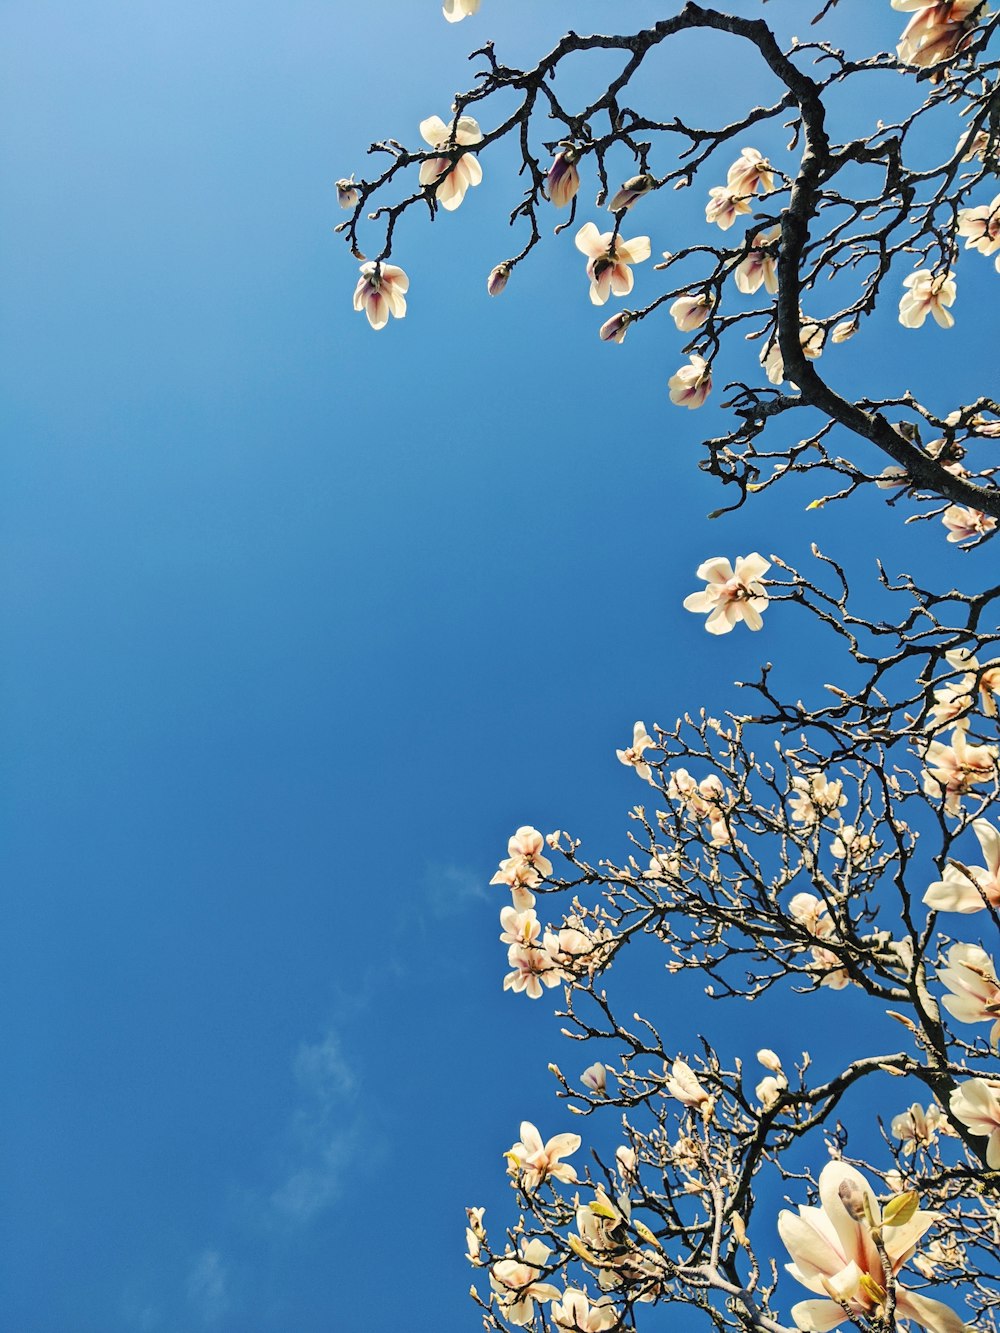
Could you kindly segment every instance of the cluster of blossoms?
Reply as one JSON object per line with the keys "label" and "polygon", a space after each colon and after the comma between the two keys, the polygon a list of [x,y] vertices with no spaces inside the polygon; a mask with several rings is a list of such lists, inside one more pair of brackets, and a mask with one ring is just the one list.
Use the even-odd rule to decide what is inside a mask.
{"label": "cluster of blossoms", "polygon": [[[836,929],[826,904],[814,894],[803,891],[794,895],[789,904],[789,915],[811,935],[820,939],[835,939]],[[837,954],[821,945],[810,946],[812,962],[808,967],[808,971],[820,976],[819,984],[839,991],[847,986],[851,979],[848,971],[843,967]]]}
{"label": "cluster of blossoms", "polygon": [[897,54],[901,63],[921,68],[927,68],[952,59],[968,46],[976,25],[989,14],[985,0],[891,0],[892,8],[914,14],[904,30],[897,48]]}
{"label": "cluster of blossoms", "polygon": [[698,782],[685,768],[680,768],[671,774],[667,787],[667,796],[680,806],[682,810],[700,822],[706,822],[709,826],[710,844],[717,847],[730,844],[731,838],[723,807],[727,797],[722,783],[717,775],[711,774]]}
{"label": "cluster of blossoms", "polygon": [[930,1104],[925,1111],[918,1103],[913,1103],[906,1111],[892,1118],[891,1133],[902,1142],[904,1156],[912,1156],[920,1149],[928,1149],[933,1145],[939,1134],[953,1134],[941,1108],[937,1103]]}
{"label": "cluster of blossoms", "polygon": [[789,802],[789,813],[792,820],[805,826],[817,824],[824,818],[834,814],[848,802],[843,790],[843,782],[838,779],[828,780],[820,771],[807,776],[799,775],[792,778],[791,784],[793,789]]}
{"label": "cluster of blossoms", "polygon": [[738,159],[728,169],[726,185],[709,188],[709,202],[706,208],[706,220],[724,230],[730,229],[739,215],[750,213],[753,197],[759,186],[765,194],[774,188],[774,177],[771,165],[758,150],[752,147],[744,147]]}
{"label": "cluster of blossoms", "polygon": [[928,713],[936,727],[944,727],[965,716],[976,707],[977,702],[986,716],[997,717],[996,695],[1000,693],[1000,662],[991,662],[982,666],[968,650],[960,649],[945,653],[946,662],[956,672],[963,672],[956,683],[948,683],[934,690],[934,704]]}
{"label": "cluster of blossoms", "polygon": [[927,795],[943,800],[945,810],[952,815],[961,815],[963,797],[973,792],[975,787],[997,780],[999,752],[996,746],[973,744],[967,737],[969,721],[963,718],[955,723],[950,743],[934,740],[927,744],[923,758],[924,766],[923,789]]}
{"label": "cluster of blossoms", "polygon": [[[504,884],[511,890],[512,904],[500,910],[501,942],[508,946],[508,964],[512,970],[504,977],[503,988],[539,999],[544,990],[599,970],[608,961],[611,933],[606,926],[588,924],[581,915],[570,913],[559,928],[543,928],[534,909],[536,900],[531,890],[552,874],[552,863],[543,853],[546,841],[538,830],[530,826],[521,826],[508,841],[508,857],[502,861],[490,884]],[[553,846],[558,842],[558,834],[551,834],[549,840]]]}

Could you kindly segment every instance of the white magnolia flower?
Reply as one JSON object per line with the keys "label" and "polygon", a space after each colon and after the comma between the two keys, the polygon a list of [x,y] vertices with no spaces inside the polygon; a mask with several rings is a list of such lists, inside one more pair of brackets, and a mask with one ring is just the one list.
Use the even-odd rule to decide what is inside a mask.
{"label": "white magnolia flower", "polygon": [[711,1108],[714,1104],[714,1098],[703,1086],[689,1065],[683,1059],[676,1059],[673,1063],[670,1076],[667,1077],[666,1084],[668,1092],[685,1106],[689,1108]]}
{"label": "white magnolia flower", "polygon": [[401,319],[406,315],[405,293],[408,289],[409,279],[403,270],[395,265],[367,261],[361,265],[361,274],[354,293],[353,304],[356,311],[364,311],[372,328],[377,330],[383,328],[391,315]]}
{"label": "white magnolia flower", "polygon": [[929,313],[936,323],[944,329],[954,326],[954,318],[947,309],[955,302],[957,291],[954,275],[951,271],[934,274],[930,269],[923,269],[909,275],[902,284],[908,289],[900,301],[899,312],[899,322],[909,328],[920,328]]}
{"label": "white magnolia flower", "polygon": [[913,1155],[918,1148],[926,1148],[932,1145],[940,1132],[947,1132],[947,1123],[944,1119],[942,1110],[937,1103],[930,1104],[925,1111],[918,1103],[913,1103],[906,1111],[894,1117],[891,1123],[891,1133],[902,1141],[904,1155]]}
{"label": "white magnolia flower", "polygon": [[952,1092],[949,1101],[951,1111],[975,1136],[988,1137],[987,1152],[987,1164],[993,1170],[1000,1170],[1000,1086],[981,1078],[972,1078],[963,1083]]}
{"label": "white magnolia flower", "polygon": [[[820,1207],[800,1207],[798,1215],[786,1209],[779,1214],[778,1231],[793,1261],[786,1268],[793,1278],[821,1298],[798,1302],[790,1312],[797,1327],[805,1333],[825,1333],[855,1315],[859,1323],[872,1319],[885,1297],[883,1264],[866,1217],[867,1210],[876,1226],[883,1220],[879,1202],[862,1174],[839,1160],[827,1163],[819,1178]],[[906,1289],[896,1276],[936,1217],[935,1213],[916,1209],[905,1223],[893,1226],[887,1216],[882,1227],[882,1242],[895,1278],[896,1312],[901,1319],[914,1321],[930,1333],[965,1333],[965,1324],[948,1306]]]}
{"label": "white magnolia flower", "polygon": [[449,22],[454,23],[474,14],[479,11],[481,0],[444,0],[443,7],[443,15]]}
{"label": "white magnolia flower", "polygon": [[711,392],[712,386],[711,367],[700,355],[691,355],[687,366],[681,367],[668,381],[670,399],[674,404],[693,410],[701,407]]}
{"label": "white magnolia flower", "polygon": [[594,305],[605,304],[611,295],[622,296],[632,291],[634,280],[630,266],[643,262],[651,256],[650,237],[643,236],[627,241],[619,237],[615,239],[613,232],[599,233],[593,222],[583,224],[575,238],[576,247],[588,257],[587,275],[590,280],[590,299]]}
{"label": "white magnolia flower", "polygon": [[507,1257],[494,1263],[490,1278],[491,1285],[497,1297],[501,1312],[508,1321],[519,1326],[526,1326],[534,1320],[535,1302],[550,1302],[559,1298],[561,1293],[553,1284],[538,1280],[552,1250],[536,1238],[531,1240],[521,1239],[519,1249],[520,1255]]}
{"label": "white magnolia flower", "polygon": [[973,788],[995,779],[997,774],[998,749],[994,746],[973,744],[967,740],[968,719],[955,723],[950,745],[936,740],[929,741],[924,754],[924,771],[923,788],[926,794],[943,800],[945,810],[951,814],[960,814],[962,797],[972,792]]}
{"label": "white magnolia flower", "polygon": [[646,749],[656,744],[646,731],[644,722],[636,720],[633,730],[633,738],[631,744],[624,750],[616,750],[616,755],[622,764],[633,767],[640,778],[646,781],[651,781],[651,770],[649,765],[642,757]]}
{"label": "white magnolia flower", "polygon": [[985,867],[969,866],[954,860],[948,861],[942,879],[931,884],[923,897],[924,903],[934,911],[948,911],[968,914],[983,910],[987,904],[1000,909],[1000,834],[988,820],[980,818],[973,821],[972,827],[981,847],[986,863]]}
{"label": "white magnolia flower", "polygon": [[965,943],[955,943],[947,953],[947,966],[939,971],[938,977],[950,993],[942,997],[942,1003],[949,1013],[960,1022],[969,1023],[991,1022],[990,1042],[995,1048],[1000,1047],[1000,985],[992,957],[979,947]]}
{"label": "white magnolia flower", "polygon": [[511,1163],[512,1172],[517,1175],[526,1190],[533,1190],[546,1180],[552,1179],[571,1184],[577,1182],[577,1174],[574,1167],[559,1160],[577,1151],[582,1143],[579,1135],[569,1133],[557,1134],[544,1143],[534,1123],[523,1121],[520,1127],[521,1137],[506,1154]]}
{"label": "white magnolia flower", "polygon": [[771,566],[759,553],[754,552],[744,557],[737,557],[735,571],[727,558],[717,557],[711,558],[698,567],[697,577],[706,581],[705,590],[688,595],[682,605],[689,611],[708,615],[705,628],[710,633],[718,635],[730,632],[741,620],[752,630],[759,630],[762,625],[761,615],[768,605],[768,595],[759,581]]}
{"label": "white magnolia flower", "polygon": [[[482,179],[482,168],[475,155],[466,153],[453,162],[447,157],[435,157],[420,164],[419,179],[421,186],[432,187],[435,198],[444,210],[453,211],[460,206],[468,189],[478,185]],[[480,143],[483,137],[480,127],[473,117],[462,115],[453,128],[437,116],[431,116],[420,123],[420,134],[432,148],[441,149],[455,145],[462,146]]]}

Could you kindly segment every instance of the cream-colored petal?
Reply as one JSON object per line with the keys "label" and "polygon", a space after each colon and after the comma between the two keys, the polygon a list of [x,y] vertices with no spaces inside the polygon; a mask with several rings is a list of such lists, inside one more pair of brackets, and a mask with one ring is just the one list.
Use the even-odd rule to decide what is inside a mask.
{"label": "cream-colored petal", "polygon": [[437,147],[448,141],[448,128],[442,119],[436,114],[420,122],[419,131],[424,140],[432,147]]}

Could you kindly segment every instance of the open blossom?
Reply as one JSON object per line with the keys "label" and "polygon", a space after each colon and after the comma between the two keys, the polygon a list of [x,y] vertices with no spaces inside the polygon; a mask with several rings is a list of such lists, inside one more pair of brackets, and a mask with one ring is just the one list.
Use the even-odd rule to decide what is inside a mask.
{"label": "open blossom", "polygon": [[800,892],[794,895],[789,903],[789,913],[793,919],[812,934],[821,938],[828,938],[833,932],[833,924],[829,916],[827,907],[814,893]]}
{"label": "open blossom", "polygon": [[988,1136],[987,1153],[987,1164],[993,1170],[1000,1170],[1000,1086],[981,1078],[972,1078],[961,1084],[950,1094],[949,1105],[952,1112],[975,1136]]}
{"label": "open blossom", "polygon": [[970,40],[975,27],[988,11],[982,0],[941,0],[922,3],[918,0],[906,0],[902,3],[892,0],[893,8],[916,12],[901,36],[896,52],[900,62],[922,68],[926,68],[948,59],[961,52]]}
{"label": "open blossom", "polygon": [[903,1155],[913,1155],[918,1148],[927,1148],[933,1144],[939,1133],[948,1131],[947,1123],[944,1119],[941,1107],[936,1103],[931,1103],[925,1112],[919,1103],[913,1103],[906,1111],[894,1117],[891,1123],[891,1133],[903,1142]]}
{"label": "open blossom", "polygon": [[986,904],[1000,908],[1000,833],[984,818],[973,820],[972,828],[980,844],[986,863],[985,867],[964,865],[955,861],[948,861],[942,879],[930,885],[923,898],[924,903],[934,911],[948,911],[968,914],[983,910]]}
{"label": "open blossom", "polygon": [[967,943],[955,943],[947,953],[947,967],[939,971],[938,977],[950,993],[942,997],[942,1003],[949,1013],[960,1022],[969,1023],[991,1022],[990,1043],[996,1049],[1000,1044],[1000,985],[993,960],[983,949]]}
{"label": "open blossom", "polygon": [[566,1330],[570,1333],[600,1333],[613,1327],[618,1321],[618,1316],[610,1297],[604,1295],[592,1305],[586,1293],[567,1287],[561,1301],[553,1302],[550,1308],[550,1318],[557,1329]]}
{"label": "open blossom", "polygon": [[935,726],[945,726],[972,710],[977,700],[985,715],[997,717],[996,695],[1000,693],[1000,662],[993,661],[982,667],[969,650],[959,649],[946,653],[946,661],[954,670],[965,672],[957,682],[947,682],[934,690],[935,703],[928,712]]}
{"label": "open blossom", "polygon": [[630,266],[644,261],[650,257],[651,249],[649,237],[645,236],[626,241],[620,238],[615,240],[613,232],[599,233],[594,223],[588,221],[578,232],[575,238],[576,247],[588,257],[587,275],[590,280],[590,299],[594,305],[605,304],[611,295],[622,296],[631,292],[634,280]]}
{"label": "open blossom", "polygon": [[612,198],[607,206],[609,210],[615,213],[625,211],[654,188],[656,183],[654,178],[646,172],[631,178],[622,185]]}
{"label": "open blossom", "polygon": [[792,821],[806,825],[816,824],[824,817],[832,814],[847,803],[847,797],[843,792],[843,783],[840,779],[828,780],[821,773],[815,773],[809,776],[796,776],[792,778],[793,791],[789,801],[789,811]]}
{"label": "open blossom", "polygon": [[608,964],[613,952],[613,935],[606,925],[590,926],[578,915],[571,913],[565,918],[563,926],[556,930],[547,930],[543,937],[543,947],[556,977],[560,980],[567,981],[577,977],[592,975]]}
{"label": "open blossom", "polygon": [[705,590],[688,595],[682,605],[689,611],[708,615],[705,627],[708,632],[718,635],[730,632],[741,620],[752,630],[759,630],[762,625],[761,613],[767,608],[768,595],[759,581],[770,567],[770,563],[758,553],[754,552],[744,557],[737,557],[735,571],[727,558],[715,557],[698,566],[696,577],[707,581]]}
{"label": "open blossom", "polygon": [[679,803],[684,810],[700,820],[709,822],[711,844],[715,846],[727,845],[732,841],[723,810],[725,791],[720,778],[714,774],[710,774],[699,782],[684,768],[678,768],[670,777],[667,789],[668,798]]}
{"label": "open blossom", "polygon": [[372,328],[377,330],[383,328],[391,315],[402,319],[406,313],[405,293],[408,289],[409,279],[403,270],[395,265],[367,261],[361,265],[361,274],[354,293],[353,304],[356,311],[364,311]]}
{"label": "open blossom", "polygon": [[358,204],[360,195],[352,174],[350,178],[337,180],[335,187],[337,191],[339,206],[344,209],[352,209]]}
{"label": "open blossom", "polygon": [[691,332],[704,324],[710,316],[715,304],[713,298],[706,292],[691,296],[683,296],[674,301],[669,308],[669,312],[673,319],[678,330],[682,332]]}
{"label": "open blossom", "polygon": [[[807,1333],[823,1333],[847,1321],[850,1313],[868,1321],[885,1299],[885,1271],[867,1219],[865,1203],[875,1225],[882,1223],[882,1241],[894,1278],[913,1253],[919,1240],[935,1221],[938,1214],[918,1209],[901,1225],[891,1225],[891,1216],[883,1219],[878,1201],[862,1174],[839,1160],[827,1163],[819,1177],[820,1207],[801,1206],[797,1214],[785,1209],[778,1216],[778,1231],[793,1261],[785,1267],[793,1278],[822,1299],[805,1300],[792,1307],[791,1315],[796,1326]],[[930,1333],[964,1333],[965,1325],[950,1307],[906,1289],[897,1278],[895,1286],[897,1316],[914,1321]]]}
{"label": "open blossom", "polygon": [[780,226],[776,226],[754,236],[750,252],[737,266],[734,271],[734,280],[739,291],[745,294],[754,294],[763,285],[767,293],[774,294],[778,291],[777,270],[777,257],[762,247],[773,245],[780,235]]}
{"label": "open blossom", "polygon": [[967,209],[959,210],[957,233],[966,238],[966,248],[975,249],[986,257],[1000,250],[1000,195],[997,195],[989,204]]}
{"label": "open blossom", "polygon": [[711,367],[701,356],[693,355],[689,357],[689,365],[681,367],[668,381],[670,399],[674,404],[693,410],[702,406],[711,392],[712,386]]}
{"label": "open blossom", "polygon": [[510,1323],[525,1327],[533,1321],[535,1302],[550,1302],[560,1298],[561,1292],[553,1284],[539,1280],[551,1251],[540,1239],[520,1240],[519,1256],[505,1258],[494,1263],[490,1278],[491,1285],[498,1298],[501,1313]]}
{"label": "open blossom", "polygon": [[552,1179],[571,1184],[577,1182],[577,1174],[574,1167],[559,1160],[577,1151],[581,1144],[580,1135],[565,1133],[554,1136],[544,1143],[536,1127],[531,1122],[523,1121],[520,1127],[521,1139],[515,1143],[506,1155],[510,1160],[512,1169],[526,1190],[533,1190],[546,1180]]}
{"label": "open blossom", "polygon": [[514,906],[521,910],[532,907],[536,901],[529,890],[538,886],[542,878],[552,875],[552,863],[542,854],[545,844],[543,836],[539,831],[531,826],[521,826],[508,841],[508,858],[500,862],[498,870],[491,879],[490,884],[505,884],[512,889]]}
{"label": "open blossom", "polygon": [[751,197],[735,191],[730,186],[718,186],[709,189],[710,201],[706,208],[706,220],[717,225],[723,230],[728,230],[735,223],[737,216],[751,213]]}
{"label": "open blossom", "polygon": [[967,740],[968,721],[960,721],[955,725],[950,745],[933,739],[928,743],[924,756],[925,767],[923,789],[926,794],[944,800],[945,811],[958,815],[961,811],[961,799],[976,787],[993,779],[997,776],[998,751],[996,747],[975,745]]}
{"label": "open blossom", "polygon": [[543,948],[532,945],[512,944],[508,950],[508,964],[512,970],[504,976],[503,989],[525,994],[531,999],[541,999],[543,985],[549,989],[561,983],[564,973],[554,966],[549,953]]}
{"label": "open blossom", "polygon": [[942,522],[948,529],[947,542],[958,544],[979,539],[995,530],[997,522],[995,518],[971,507],[956,505],[951,505],[942,513]]}
{"label": "open blossom", "polygon": [[547,175],[546,190],[550,201],[556,207],[563,207],[570,203],[579,190],[580,178],[576,165],[577,151],[571,147],[567,147],[556,155]]}
{"label": "open blossom", "polygon": [[500,919],[503,930],[499,938],[501,942],[510,945],[533,946],[541,933],[541,925],[534,910],[530,908],[521,912],[515,906],[507,906],[501,910]]}
{"label": "open blossom", "polygon": [[954,324],[954,318],[948,309],[956,299],[957,289],[953,273],[949,271],[935,274],[929,269],[921,269],[909,275],[902,283],[906,290],[899,304],[899,322],[909,328],[920,328],[929,313],[941,328],[951,328]]}
{"label": "open blossom", "polygon": [[688,1108],[700,1108],[708,1114],[714,1104],[714,1098],[704,1087],[698,1079],[689,1065],[683,1059],[675,1059],[671,1068],[671,1074],[667,1077],[666,1086],[669,1093]]}
{"label": "open blossom", "polygon": [[831,844],[831,853],[837,859],[846,861],[850,866],[859,866],[869,859],[876,847],[871,836],[863,833],[854,825],[842,825]]}
{"label": "open blossom", "polygon": [[616,755],[622,764],[633,767],[639,777],[646,781],[651,780],[651,772],[649,764],[642,759],[644,751],[651,746],[655,746],[655,741],[647,734],[643,721],[638,721],[634,723],[632,744],[623,750],[616,750]]}
{"label": "open blossom", "polygon": [[[435,157],[420,164],[419,181],[422,186],[432,186],[435,198],[444,210],[452,211],[460,206],[468,189],[478,185],[482,179],[482,167],[474,155],[466,153],[453,162],[447,157]],[[459,117],[453,129],[437,116],[431,116],[420,123],[420,134],[432,148],[441,149],[455,145],[463,146],[479,143],[483,137],[480,127],[474,118],[464,115]]]}
{"label": "open blossom", "polygon": [[443,9],[444,17],[451,23],[457,22],[478,12],[481,0],[444,0]]}
{"label": "open blossom", "polygon": [[741,150],[741,155],[727,171],[727,186],[739,195],[752,195],[759,185],[765,193],[773,189],[773,172],[770,164],[756,148],[746,147]]}

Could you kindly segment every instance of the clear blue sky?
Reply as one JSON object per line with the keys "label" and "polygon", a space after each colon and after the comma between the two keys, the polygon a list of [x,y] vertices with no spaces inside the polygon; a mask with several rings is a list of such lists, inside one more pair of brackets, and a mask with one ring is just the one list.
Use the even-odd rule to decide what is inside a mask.
{"label": "clear blue sky", "polygon": [[[835,549],[849,526],[855,561],[868,570],[875,547],[910,563],[929,542],[873,503],[804,516],[805,493],[774,498],[712,526],[703,517],[721,498],[696,469],[697,441],[723,418],[671,409],[665,393],[682,341],[667,320],[633,332],[622,347],[600,345],[578,253],[564,235],[489,303],[484,275],[510,251],[501,218],[519,188],[496,164],[454,217],[402,227],[397,257],[411,275],[410,316],[376,336],[350,307],[356,267],[336,237],[335,178],[364,169],[366,142],[387,133],[407,139],[469,79],[464,53],[489,35],[512,63],[532,57],[567,25],[598,28],[608,7],[485,0],[479,18],[449,27],[434,0],[347,5],[343,0],[7,0],[0,11],[3,488],[0,515],[3,658],[0,1018],[0,1327],[7,1333],[279,1333],[477,1327],[463,1252],[464,1205],[485,1202],[495,1223],[508,1207],[501,1156],[527,1115],[548,1135],[570,1126],[550,1095],[549,1059],[576,1069],[546,1005],[503,996],[492,871],[516,825],[573,828],[596,854],[621,854],[634,781],[613,758],[636,717],[667,722],[683,709],[732,702],[726,684],[776,654],[810,672],[793,625],[712,642],[679,606],[703,557],[760,549],[805,562],[810,539]],[[839,352],[846,370],[872,364],[897,389],[948,357],[948,403],[978,389],[984,363],[927,329],[900,337],[890,310],[880,338]],[[692,46],[649,80],[707,116]],[[679,243],[668,222],[698,218],[702,190],[649,212],[654,252]],[[842,0],[855,31],[870,23],[887,45],[903,16]],[[739,65],[727,54],[712,97],[737,105]],[[719,1013],[697,1010],[676,1029],[678,1050]],[[663,12],[645,0],[613,10],[639,25]],[[654,1018],[664,982],[656,970],[642,984]],[[988,297],[971,291],[962,319],[984,319]],[[935,534],[933,560],[966,567]],[[636,285],[652,298],[659,277],[645,264]]]}

